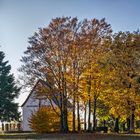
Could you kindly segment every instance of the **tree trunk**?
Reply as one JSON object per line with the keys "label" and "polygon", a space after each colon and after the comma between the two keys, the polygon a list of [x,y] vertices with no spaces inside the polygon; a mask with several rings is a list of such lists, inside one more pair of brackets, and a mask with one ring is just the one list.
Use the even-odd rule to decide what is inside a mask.
{"label": "tree trunk", "polygon": [[68,126],[68,114],[67,107],[68,109],[67,102],[67,94],[65,91],[64,98],[63,104],[64,102],[63,106],[64,110],[63,111],[63,121],[64,129],[64,133],[67,133],[69,131]]}
{"label": "tree trunk", "polygon": [[91,118],[91,100],[89,98],[88,105],[88,131],[91,131],[91,120],[90,122]]}
{"label": "tree trunk", "polygon": [[[75,76],[76,76],[75,70],[76,71],[76,68],[75,68],[75,61],[73,62],[73,77],[74,79],[73,79],[74,81],[73,81],[73,126],[72,127],[74,133],[76,131],[76,125],[75,122],[76,120],[75,119],[76,119],[75,114],[76,113],[75,111],[76,111],[75,106],[76,106],[76,83],[75,83]],[[74,59],[75,60],[75,59]]]}
{"label": "tree trunk", "polygon": [[60,132],[63,132],[64,130],[63,117],[63,97],[61,92],[60,95]]}
{"label": "tree trunk", "polygon": [[130,132],[130,118],[127,118],[127,131]]}
{"label": "tree trunk", "polygon": [[122,123],[122,129],[124,133],[126,131],[125,124],[126,123]]}
{"label": "tree trunk", "polygon": [[93,131],[97,130],[96,129],[96,113],[97,101],[96,97],[94,95],[93,108]]}
{"label": "tree trunk", "polygon": [[116,118],[115,120],[115,124],[114,131],[118,133],[119,133],[119,118]]}
{"label": "tree trunk", "polygon": [[[80,116],[80,109],[79,100],[79,96],[77,96],[77,115],[78,119],[77,117],[78,121],[78,131],[82,130],[81,129]],[[76,80],[76,91],[78,94],[79,82],[79,74],[78,75],[78,76]],[[79,70],[78,68],[78,74],[79,72]],[[78,66],[78,63],[77,64]]]}
{"label": "tree trunk", "polygon": [[63,125],[64,129],[63,132],[66,133],[68,132],[68,118],[67,105],[67,100],[66,95],[63,95]]}
{"label": "tree trunk", "polygon": [[84,118],[84,128],[85,132],[87,128],[87,121],[86,123],[87,113],[87,103],[85,103],[85,107]]}
{"label": "tree trunk", "polygon": [[60,132],[63,132],[64,131],[63,118],[63,111],[61,109],[60,120]]}
{"label": "tree trunk", "polygon": [[103,126],[106,127],[106,120],[103,121]]}
{"label": "tree trunk", "polygon": [[68,119],[67,115],[68,117],[67,108],[65,106],[64,115],[63,114],[64,118],[63,116],[64,120],[63,118],[64,126],[64,133],[67,133],[69,131],[68,126]]}
{"label": "tree trunk", "polygon": [[91,94],[90,96],[91,86],[91,74],[90,77],[89,77],[87,85],[88,85],[88,131],[91,131],[91,98],[90,100],[91,96],[90,98]]}
{"label": "tree trunk", "polygon": [[[64,130],[64,123],[63,118],[64,120],[64,113],[63,115],[64,110],[63,112],[64,108],[63,105],[64,107],[64,102],[63,104],[64,100],[64,96],[62,92],[59,93],[60,97],[60,132],[62,132],[63,134]],[[61,67],[59,67],[59,88],[60,92],[63,84],[62,82],[64,81],[60,78],[62,78],[62,74]]]}
{"label": "tree trunk", "polygon": [[63,94],[62,93],[63,99],[63,123],[64,131],[62,132],[67,133],[69,131],[68,126],[68,116],[67,107],[68,109],[67,102],[67,88],[66,79],[64,75],[65,72],[66,74],[66,65],[63,66],[64,72],[64,74],[62,71],[62,80]]}
{"label": "tree trunk", "polygon": [[72,127],[74,133],[75,131],[75,95],[73,95],[73,129]]}
{"label": "tree trunk", "polygon": [[77,114],[78,126],[78,131],[82,130],[81,129],[80,124],[80,111],[79,102],[79,98],[77,96]]}
{"label": "tree trunk", "polygon": [[130,133],[135,133],[134,124],[134,122],[135,116],[133,111],[131,115],[130,126]]}

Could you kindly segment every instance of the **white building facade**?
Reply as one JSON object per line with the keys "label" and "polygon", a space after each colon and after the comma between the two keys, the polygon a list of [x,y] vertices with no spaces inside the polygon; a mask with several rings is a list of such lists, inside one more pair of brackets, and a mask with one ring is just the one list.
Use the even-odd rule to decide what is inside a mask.
{"label": "white building facade", "polygon": [[31,127],[30,129],[29,121],[31,117],[32,113],[34,113],[38,110],[40,106],[52,106],[50,105],[56,106],[56,105],[53,100],[50,100],[46,98],[47,99],[37,99],[36,97],[37,93],[36,95],[37,89],[36,91],[37,86],[42,84],[42,82],[40,79],[35,85],[33,88],[25,101],[22,105],[22,114],[23,118],[21,126],[23,131],[32,131]]}

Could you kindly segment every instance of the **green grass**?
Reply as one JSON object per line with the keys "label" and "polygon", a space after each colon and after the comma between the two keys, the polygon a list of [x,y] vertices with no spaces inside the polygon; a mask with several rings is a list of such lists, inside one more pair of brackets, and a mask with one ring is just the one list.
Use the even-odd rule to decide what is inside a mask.
{"label": "green grass", "polygon": [[140,140],[140,134],[132,134],[134,135],[130,134],[102,134],[86,133],[79,133],[71,134],[73,133],[67,134],[61,134],[57,133],[47,134],[43,134],[27,133],[15,133],[11,134],[0,134],[0,139],[27,139],[25,140],[30,139],[38,139],[55,140]]}

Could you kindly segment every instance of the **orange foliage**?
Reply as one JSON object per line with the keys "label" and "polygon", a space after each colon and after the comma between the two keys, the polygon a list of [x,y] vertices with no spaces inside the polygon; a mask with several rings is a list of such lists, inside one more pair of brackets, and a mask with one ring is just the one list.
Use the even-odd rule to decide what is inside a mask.
{"label": "orange foliage", "polygon": [[60,121],[58,116],[53,110],[51,107],[47,107],[43,106],[45,107],[41,107],[37,112],[33,113],[30,119],[29,120],[30,127],[35,131],[41,133],[43,133],[55,131],[59,131],[60,125]]}

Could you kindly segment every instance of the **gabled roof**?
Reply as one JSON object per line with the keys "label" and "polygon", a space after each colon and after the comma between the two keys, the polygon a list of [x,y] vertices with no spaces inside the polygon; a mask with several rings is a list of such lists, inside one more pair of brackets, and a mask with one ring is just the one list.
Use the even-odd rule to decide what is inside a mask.
{"label": "gabled roof", "polygon": [[24,102],[21,106],[22,108],[24,106],[32,94],[35,89],[39,83],[44,84],[49,87],[49,85],[46,85],[48,84],[43,81],[44,80],[39,79],[36,83],[32,89]]}
{"label": "gabled roof", "polygon": [[[21,106],[22,107],[25,105],[32,94],[33,92],[36,88],[39,83],[40,83],[45,87],[51,88],[49,84],[46,82],[40,79],[36,82],[36,83],[31,91],[24,102]],[[51,98],[56,105],[60,106],[60,102],[58,100],[57,102],[58,95],[54,93],[52,96],[52,98]],[[71,108],[72,106],[70,102],[68,100],[68,107]]]}

